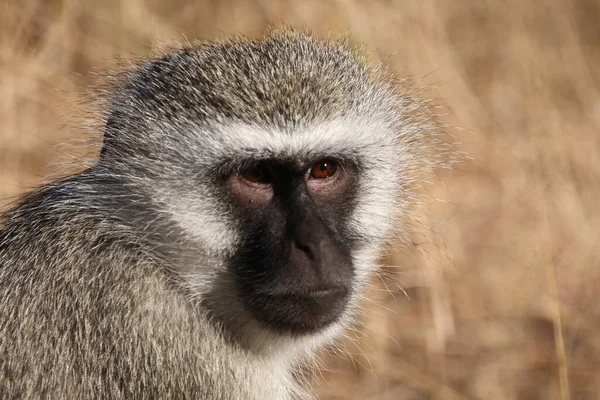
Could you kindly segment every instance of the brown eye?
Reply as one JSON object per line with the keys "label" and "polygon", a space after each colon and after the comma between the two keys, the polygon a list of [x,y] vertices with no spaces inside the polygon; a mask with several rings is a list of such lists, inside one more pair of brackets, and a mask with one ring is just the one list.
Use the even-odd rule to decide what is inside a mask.
{"label": "brown eye", "polygon": [[240,176],[249,182],[256,184],[269,184],[269,173],[265,167],[255,167],[250,169],[249,169],[240,173]]}
{"label": "brown eye", "polygon": [[324,179],[328,178],[332,176],[336,173],[337,169],[337,164],[331,161],[324,161],[318,163],[311,168],[309,175],[309,179]]}

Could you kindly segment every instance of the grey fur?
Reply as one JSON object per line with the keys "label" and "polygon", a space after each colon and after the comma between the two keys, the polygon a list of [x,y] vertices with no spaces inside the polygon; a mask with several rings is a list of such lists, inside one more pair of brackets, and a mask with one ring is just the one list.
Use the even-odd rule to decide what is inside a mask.
{"label": "grey fur", "polygon": [[353,255],[357,270],[356,293],[363,286],[393,228],[395,216],[405,214],[416,197],[411,191],[414,181],[440,162],[426,154],[436,130],[426,105],[410,96],[410,89],[386,78],[343,42],[324,42],[305,34],[283,30],[272,32],[260,41],[237,39],[221,42],[208,42],[145,60],[119,80],[109,98],[103,150],[99,161],[91,169],[35,190],[3,216],[0,234],[0,399],[168,399],[288,399],[303,393],[294,380],[294,371],[313,351],[334,339],[351,320],[355,301],[342,322],[322,333],[308,337],[284,337],[265,330],[245,312],[223,260],[234,251],[240,238],[235,212],[222,200],[222,193],[212,179],[216,174],[236,172],[227,169],[231,160],[271,156],[301,159],[310,155],[339,156],[355,159],[361,167],[359,203],[350,225],[358,244]]}

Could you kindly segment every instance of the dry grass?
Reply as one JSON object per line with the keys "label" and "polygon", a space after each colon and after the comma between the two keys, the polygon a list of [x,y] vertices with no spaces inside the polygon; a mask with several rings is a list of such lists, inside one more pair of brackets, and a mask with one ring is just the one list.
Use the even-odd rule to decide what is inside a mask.
{"label": "dry grass", "polygon": [[[366,43],[375,57],[387,57],[387,64],[428,84],[443,82],[429,94],[455,111],[447,121],[468,128],[458,136],[477,160],[456,172],[442,174],[443,183],[430,188],[434,195],[448,201],[432,207],[438,236],[432,244],[394,250],[379,286],[389,290],[373,291],[373,300],[348,355],[325,357],[323,364],[324,381],[314,386],[324,399],[597,399],[600,394],[600,306],[594,294],[600,291],[600,145],[600,67],[600,2],[591,0],[479,1],[396,0],[278,1],[272,0],[154,1],[0,0],[0,198],[4,201],[39,183],[52,169],[48,165],[60,157],[54,145],[82,133],[75,129],[57,128],[70,111],[65,102],[85,89],[91,66],[106,67],[117,56],[146,53],[172,39],[212,37],[224,33],[260,34],[269,23],[307,27],[322,35],[349,32],[355,39]],[[85,74],[76,80],[72,73]]]}

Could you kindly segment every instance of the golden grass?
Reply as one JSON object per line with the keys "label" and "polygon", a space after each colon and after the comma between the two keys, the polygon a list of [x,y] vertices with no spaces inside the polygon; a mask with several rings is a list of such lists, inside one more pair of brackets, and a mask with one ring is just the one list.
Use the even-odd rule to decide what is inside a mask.
{"label": "golden grass", "polygon": [[85,91],[92,66],[103,68],[111,64],[115,57],[147,53],[165,42],[236,33],[259,36],[268,24],[302,26],[324,36],[348,32],[355,40],[366,43],[375,58],[384,57],[391,68],[427,84],[442,83],[428,94],[454,110],[446,121],[466,128],[458,137],[476,160],[454,172],[443,172],[441,181],[430,188],[433,195],[447,201],[432,206],[432,229],[437,235],[432,243],[394,250],[381,278],[381,291],[375,290],[348,354],[323,358],[323,377],[314,389],[325,399],[597,399],[600,395],[600,280],[600,101],[600,2],[591,0],[502,1],[372,0],[303,1],[247,0],[195,0],[155,1],[0,0],[0,198],[4,204],[54,171],[49,165],[60,158],[54,145],[81,134],[79,129],[58,127],[71,113],[67,100]]}

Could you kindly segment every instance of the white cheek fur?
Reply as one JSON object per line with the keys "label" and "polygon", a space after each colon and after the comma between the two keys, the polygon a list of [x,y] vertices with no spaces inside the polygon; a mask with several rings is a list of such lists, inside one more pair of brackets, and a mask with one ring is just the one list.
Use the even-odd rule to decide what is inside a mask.
{"label": "white cheek fur", "polygon": [[[242,138],[235,151],[234,143],[215,141],[211,152],[252,158],[266,153],[279,156],[301,158],[329,151],[335,154],[360,154],[365,160],[359,180],[358,204],[350,218],[352,229],[360,235],[369,239],[367,247],[353,252],[356,274],[355,290],[347,311],[339,322],[318,333],[296,338],[270,332],[257,323],[246,310],[236,292],[232,277],[212,269],[223,269],[222,260],[234,253],[241,236],[235,220],[219,204],[219,199],[211,195],[211,188],[201,186],[172,198],[167,198],[171,192],[167,190],[155,192],[155,196],[165,205],[170,218],[200,246],[206,258],[180,272],[195,298],[214,295],[207,293],[216,285],[225,289],[221,295],[211,299],[218,313],[231,322],[231,328],[237,332],[243,332],[243,340],[253,349],[266,352],[279,359],[287,360],[309,354],[313,349],[332,342],[352,319],[351,315],[370,272],[375,268],[379,246],[392,225],[392,215],[399,207],[396,201],[398,184],[397,171],[403,155],[394,152],[395,143],[382,139],[391,136],[383,124],[377,124],[373,121],[338,120],[318,126],[313,129],[306,128],[292,134],[243,125],[229,128],[237,130],[236,138]],[[373,134],[373,126],[378,127],[380,136]]]}

